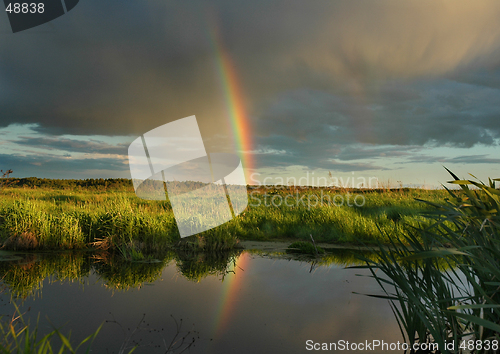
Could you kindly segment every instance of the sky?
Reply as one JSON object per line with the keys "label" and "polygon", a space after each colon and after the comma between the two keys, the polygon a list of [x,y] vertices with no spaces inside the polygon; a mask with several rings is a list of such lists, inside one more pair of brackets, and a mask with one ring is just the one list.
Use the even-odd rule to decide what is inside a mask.
{"label": "sky", "polygon": [[[452,179],[443,167],[466,179],[470,173],[483,180],[500,176],[500,2],[484,0],[476,2],[459,0],[378,0],[334,1],[258,0],[248,1],[83,0],[69,13],[45,24],[13,34],[5,12],[0,13],[0,170],[13,169],[13,177],[68,178],[130,178],[127,149],[138,136],[169,122],[195,114],[207,152],[239,152],[246,170],[247,183],[297,183],[314,185],[351,181],[435,188]],[[248,143],[239,144],[230,105],[239,108],[240,132]]]}

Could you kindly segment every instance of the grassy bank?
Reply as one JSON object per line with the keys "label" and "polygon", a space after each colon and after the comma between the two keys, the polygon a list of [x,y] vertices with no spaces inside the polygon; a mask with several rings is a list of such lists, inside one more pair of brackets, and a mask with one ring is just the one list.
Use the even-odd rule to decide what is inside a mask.
{"label": "grassy bank", "polygon": [[[141,257],[141,255],[165,250],[181,241],[169,201],[150,201],[137,198],[132,190],[121,185],[117,189],[108,188],[100,189],[93,186],[61,189],[43,188],[10,187],[0,191],[0,241],[5,249],[81,249],[91,247],[110,247],[122,252],[128,257]],[[310,240],[311,233],[318,242],[339,243],[389,243],[391,238],[401,238],[405,233],[404,224],[416,226],[421,218],[418,214],[430,207],[414,199],[418,198],[440,203],[444,198],[446,192],[415,189],[371,190],[364,191],[290,187],[282,188],[261,188],[249,188],[249,205],[243,213],[227,223],[193,237],[181,239],[185,243],[204,248],[232,248],[238,240]]]}

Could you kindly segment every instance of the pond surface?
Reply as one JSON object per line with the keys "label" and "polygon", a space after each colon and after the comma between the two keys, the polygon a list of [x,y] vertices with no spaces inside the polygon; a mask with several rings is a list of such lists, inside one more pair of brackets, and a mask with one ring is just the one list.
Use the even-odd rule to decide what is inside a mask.
{"label": "pond surface", "polygon": [[[151,268],[145,276],[121,271],[119,265],[95,266],[95,259],[66,255],[68,263],[31,254],[22,259],[0,262],[3,286],[1,314],[12,314],[13,306],[9,302],[12,296],[26,319],[34,323],[40,314],[39,330],[49,332],[52,324],[66,334],[71,330],[72,343],[78,342],[93,332],[106,320],[92,347],[92,353],[118,353],[123,346],[133,346],[134,341],[141,343],[134,353],[164,353],[176,333],[176,321],[182,324],[178,338],[187,335],[185,345],[195,338],[194,344],[186,353],[309,353],[305,341],[363,343],[377,340],[392,343],[403,342],[400,330],[387,301],[352,293],[382,294],[373,278],[356,276],[361,273],[367,275],[366,270],[346,269],[340,265],[318,266],[311,270],[311,262],[275,258],[242,251],[231,258],[230,272],[197,277],[191,273],[186,277],[186,268],[181,272],[180,262],[173,259],[155,264],[140,264],[141,269]],[[388,352],[374,349],[371,353]],[[194,263],[202,264],[204,259],[199,259]]]}

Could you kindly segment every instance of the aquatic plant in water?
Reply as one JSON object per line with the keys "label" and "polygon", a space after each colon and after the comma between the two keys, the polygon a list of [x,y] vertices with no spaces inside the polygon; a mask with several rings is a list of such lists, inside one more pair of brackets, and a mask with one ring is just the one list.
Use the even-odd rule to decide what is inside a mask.
{"label": "aquatic plant in water", "polygon": [[293,243],[288,246],[287,252],[294,252],[312,255],[316,255],[317,253],[321,254],[326,253],[324,249],[320,247],[315,247],[312,243],[303,241],[298,241]]}

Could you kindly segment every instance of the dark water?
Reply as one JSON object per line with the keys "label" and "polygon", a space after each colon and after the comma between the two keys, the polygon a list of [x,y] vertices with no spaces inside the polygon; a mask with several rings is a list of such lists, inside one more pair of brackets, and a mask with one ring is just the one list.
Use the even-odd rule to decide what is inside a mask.
{"label": "dark water", "polygon": [[[69,257],[73,263],[58,263],[52,259],[51,267],[42,265],[44,261],[30,254],[30,259],[2,263],[3,288],[1,314],[12,314],[13,308],[9,301],[12,295],[26,318],[34,322],[40,314],[40,331],[50,331],[53,325],[66,334],[71,330],[72,342],[78,342],[93,332],[105,321],[116,321],[105,323],[92,346],[92,353],[118,353],[123,345],[132,346],[134,340],[141,343],[134,353],[164,353],[176,332],[176,321],[182,324],[178,338],[187,335],[185,345],[174,352],[178,352],[194,338],[194,344],[187,353],[308,353],[306,341],[334,343],[340,344],[342,340],[352,343],[364,343],[376,340],[395,343],[403,339],[387,301],[352,293],[381,294],[375,280],[355,275],[366,272],[334,265],[318,267],[311,272],[311,264],[303,261],[276,259],[244,252],[233,257],[236,262],[229,267],[234,273],[208,275],[197,281],[185,277],[174,259],[163,264],[141,264],[154,270],[147,274],[120,273],[120,265],[97,268],[92,265],[93,260]],[[367,352],[380,353],[388,351],[375,349]],[[203,259],[196,259],[195,265],[203,264]]]}

